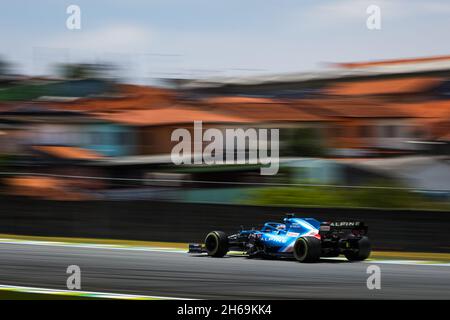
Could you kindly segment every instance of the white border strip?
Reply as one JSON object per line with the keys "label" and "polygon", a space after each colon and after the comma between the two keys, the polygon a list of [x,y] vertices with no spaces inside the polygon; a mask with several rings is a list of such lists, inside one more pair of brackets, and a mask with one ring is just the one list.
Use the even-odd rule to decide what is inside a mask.
{"label": "white border strip", "polygon": [[125,294],[113,293],[101,292],[83,291],[75,290],[53,289],[33,287],[20,286],[6,285],[0,285],[0,291],[9,291],[25,293],[40,294],[47,294],[80,297],[111,299],[141,300],[193,300],[191,299],[174,297],[158,296],[141,295]]}
{"label": "white border strip", "polygon": [[121,250],[136,251],[159,252],[183,253],[187,253],[188,248],[184,249],[177,248],[163,247],[154,247],[138,246],[114,244],[104,244],[82,243],[78,243],[50,241],[37,241],[16,239],[0,238],[0,244],[7,244],[30,245],[42,246],[63,247],[83,248],[96,249],[102,249]]}

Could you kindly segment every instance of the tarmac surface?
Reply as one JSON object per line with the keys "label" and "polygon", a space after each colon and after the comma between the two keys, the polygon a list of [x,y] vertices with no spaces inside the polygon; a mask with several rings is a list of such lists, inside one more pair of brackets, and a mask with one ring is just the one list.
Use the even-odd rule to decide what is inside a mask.
{"label": "tarmac surface", "polygon": [[[177,298],[212,299],[450,299],[450,265],[436,266],[412,264],[383,263],[372,261],[350,263],[346,261],[329,259],[313,264],[303,264],[289,260],[263,260],[234,256],[222,258],[214,258],[198,255],[189,255],[181,251],[161,250],[138,250],[86,247],[61,247],[49,245],[35,245],[16,243],[0,243],[0,285],[24,286],[54,289],[67,289],[66,282],[69,276],[66,272],[68,265],[78,265],[81,270],[81,290],[112,293],[162,296]],[[367,268],[371,265],[379,265],[381,272],[381,289],[369,290],[367,286],[368,273]]]}

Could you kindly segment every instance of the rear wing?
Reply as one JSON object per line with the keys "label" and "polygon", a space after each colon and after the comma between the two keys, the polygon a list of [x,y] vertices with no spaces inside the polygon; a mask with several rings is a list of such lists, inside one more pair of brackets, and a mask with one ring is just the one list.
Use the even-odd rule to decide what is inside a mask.
{"label": "rear wing", "polygon": [[322,222],[320,226],[319,233],[324,234],[347,234],[351,233],[355,235],[360,236],[367,235],[368,231],[368,226],[364,222],[360,221],[334,221],[330,222]]}

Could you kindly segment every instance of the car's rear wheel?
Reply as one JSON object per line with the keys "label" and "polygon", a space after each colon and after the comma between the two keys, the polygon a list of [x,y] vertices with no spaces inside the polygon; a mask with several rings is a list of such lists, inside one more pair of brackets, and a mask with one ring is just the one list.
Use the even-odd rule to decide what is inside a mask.
{"label": "car's rear wheel", "polygon": [[213,231],[209,233],[208,234],[205,239],[205,245],[208,255],[214,257],[222,257],[226,255],[228,251],[228,238],[227,236],[224,232],[220,231]]}
{"label": "car's rear wheel", "polygon": [[295,257],[297,261],[302,262],[316,262],[320,259],[321,253],[321,241],[317,238],[307,236],[309,237],[301,237],[297,239],[294,245],[293,252]]}
{"label": "car's rear wheel", "polygon": [[370,256],[371,250],[371,246],[368,237],[363,236],[357,243],[354,251],[349,251],[344,253],[345,257],[350,261],[362,261],[366,259]]}

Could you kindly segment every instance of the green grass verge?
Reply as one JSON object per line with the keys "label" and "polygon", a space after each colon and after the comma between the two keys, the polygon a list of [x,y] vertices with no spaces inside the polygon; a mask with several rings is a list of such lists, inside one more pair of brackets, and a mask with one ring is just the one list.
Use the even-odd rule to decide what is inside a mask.
{"label": "green grass verge", "polygon": [[0,290],[0,300],[113,300],[111,299],[94,297],[74,296],[70,295],[54,294],[43,294],[23,292]]}
{"label": "green grass verge", "polygon": [[447,201],[438,201],[423,197],[422,195],[405,190],[393,189],[344,189],[328,187],[270,187],[257,189],[249,192],[247,198],[243,204],[264,206],[268,205],[273,206],[310,206],[333,207],[348,207],[346,208],[358,207],[388,209],[409,209],[413,208],[419,210],[437,210],[450,211],[450,203]]}

